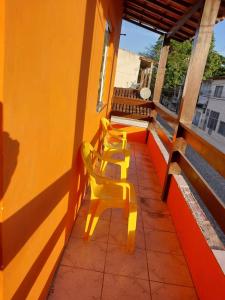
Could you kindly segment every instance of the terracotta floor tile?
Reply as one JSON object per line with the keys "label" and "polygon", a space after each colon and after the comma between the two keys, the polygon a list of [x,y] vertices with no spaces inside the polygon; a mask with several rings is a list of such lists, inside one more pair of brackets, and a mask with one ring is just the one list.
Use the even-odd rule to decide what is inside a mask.
{"label": "terracotta floor tile", "polygon": [[146,253],[144,250],[136,248],[134,253],[132,254],[127,253],[125,250],[120,247],[113,245],[109,244],[108,246],[108,250],[106,260],[105,272],[108,273],[120,275],[126,275],[126,276],[138,278],[143,279],[148,279],[147,262],[146,257]]}
{"label": "terracotta floor tile", "polygon": [[140,199],[141,207],[142,211],[151,212],[160,213],[169,214],[169,212],[168,207],[166,203],[158,199],[156,200],[149,198],[144,197],[140,197]]}
{"label": "terracotta floor tile", "polygon": [[159,186],[155,185],[156,186],[151,186],[151,184],[149,180],[148,183],[147,181],[146,186],[141,185],[146,181],[144,180],[140,180],[139,183],[139,187],[138,192],[140,197],[155,199],[157,200],[160,199],[161,195],[161,188]]}
{"label": "terracotta floor tile", "polygon": [[87,300],[100,299],[103,279],[103,273],[96,272],[87,270],[73,268],[65,266],[60,266],[57,273],[54,283],[49,293],[48,300]]}
{"label": "terracotta floor tile", "polygon": [[150,280],[156,281],[173,284],[188,286],[193,286],[189,271],[187,267],[186,262],[183,256],[179,255],[175,255],[162,253],[151,251],[147,251],[148,261]]}
{"label": "terracotta floor tile", "polygon": [[[109,218],[106,222],[106,220],[99,219],[92,237],[89,239],[92,240],[104,242],[107,242],[108,238],[109,228]],[[82,238],[83,240],[85,230],[86,218],[87,217],[81,217],[79,216],[76,220],[72,231],[71,236],[77,238]],[[110,216],[106,215],[105,218]],[[110,209],[109,212],[110,214]]]}
{"label": "terracotta floor tile", "polygon": [[71,237],[67,246],[64,252],[61,262],[62,265],[87,269],[96,271],[100,271],[103,272],[106,254],[107,244],[105,243],[93,241],[84,241],[80,239],[75,239]]}
{"label": "terracotta floor tile", "polygon": [[127,220],[124,215],[124,210],[119,208],[118,209],[116,208],[114,209],[112,209],[111,222],[111,223],[115,223],[120,222],[118,223],[123,223],[127,224]]}
{"label": "terracotta floor tile", "polygon": [[151,286],[151,290],[152,300],[164,300],[162,299],[171,300],[197,300],[198,298],[196,295],[195,290],[194,288],[178,286],[167,284],[156,282],[151,282],[153,281],[150,282]]}
{"label": "terracotta floor tile", "polygon": [[[116,223],[110,223],[109,242],[109,243],[117,245],[121,247],[126,246],[127,240],[127,227],[125,223],[114,222]],[[135,247],[142,249],[145,249],[145,245],[144,234],[142,226],[142,224],[138,223],[136,231],[136,242]]]}
{"label": "terracotta floor tile", "polygon": [[139,184],[140,188],[146,188],[146,187],[155,192],[157,192],[161,194],[162,192],[162,188],[160,184],[153,179],[145,179],[143,180],[139,180]]}
{"label": "terracotta floor tile", "polygon": [[102,299],[105,300],[150,300],[150,293],[149,282],[146,280],[137,279],[124,277],[122,276],[107,274],[105,274],[104,279],[103,290]]}
{"label": "terracotta floor tile", "polygon": [[142,214],[144,228],[153,230],[166,231],[171,232],[175,232],[175,230],[171,217],[165,214],[161,213],[152,213],[143,211]]}
{"label": "terracotta floor tile", "polygon": [[145,230],[146,246],[148,250],[158,251],[168,253],[179,255],[183,255],[177,236],[175,233],[169,232],[157,231]]}
{"label": "terracotta floor tile", "polygon": [[[121,223],[126,224],[126,229],[127,227],[128,219],[124,217],[123,211],[124,213],[123,209],[112,209],[111,222],[113,224],[117,223]],[[137,221],[137,225],[142,225],[142,215],[140,210],[139,203],[138,199],[137,198],[138,204],[138,208]]]}
{"label": "terracotta floor tile", "polygon": [[[89,208],[90,200],[89,200],[85,202],[84,205],[81,206],[78,212],[78,216],[81,217],[86,220],[87,215]],[[101,220],[110,221],[111,214],[111,210],[109,209],[107,209],[100,217]]]}
{"label": "terracotta floor tile", "polygon": [[152,162],[151,157],[147,154],[143,154],[135,153],[136,163],[137,167],[141,166],[141,165],[145,167],[154,167],[153,163]]}

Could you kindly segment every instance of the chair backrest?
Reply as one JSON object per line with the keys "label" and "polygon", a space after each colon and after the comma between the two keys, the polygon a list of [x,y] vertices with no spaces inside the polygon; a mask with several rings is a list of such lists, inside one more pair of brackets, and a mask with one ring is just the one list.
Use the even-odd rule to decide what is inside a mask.
{"label": "chair backrest", "polygon": [[101,123],[104,136],[107,132],[108,130],[109,125],[110,127],[110,122],[107,118],[103,117],[101,119]]}
{"label": "chair backrest", "polygon": [[86,142],[83,142],[81,147],[81,151],[82,159],[88,174],[89,184],[90,184],[92,197],[94,197],[96,189],[98,186],[98,180],[99,176],[94,169],[95,164],[97,157],[96,159],[95,151],[93,147],[90,143]]}
{"label": "chair backrest", "polygon": [[110,122],[107,118],[103,117],[101,118],[102,132],[101,143],[105,146],[107,146],[109,144],[108,137],[108,131],[110,126]]}

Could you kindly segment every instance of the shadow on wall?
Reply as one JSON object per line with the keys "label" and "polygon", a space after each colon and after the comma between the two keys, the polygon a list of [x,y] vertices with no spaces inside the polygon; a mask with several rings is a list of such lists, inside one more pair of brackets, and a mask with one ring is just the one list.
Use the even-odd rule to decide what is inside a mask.
{"label": "shadow on wall", "polygon": [[82,197],[84,193],[85,189],[86,182],[87,182],[82,162],[81,155],[79,148],[83,140],[84,128],[86,106],[87,104],[87,97],[89,74],[94,30],[95,15],[97,0],[87,1],[86,8],[85,21],[83,39],[81,62],[81,67],[80,71],[78,92],[77,103],[76,119],[74,138],[73,155],[72,170],[73,170],[72,177],[71,191],[69,192],[68,217],[67,239],[69,237],[70,231],[81,203]]}
{"label": "shadow on wall", "polygon": [[[12,299],[25,299],[43,268],[63,232],[65,233],[65,243],[69,236],[86,186],[86,177],[83,166],[79,148],[83,139],[88,81],[88,76],[90,68],[91,52],[92,47],[96,5],[97,0],[87,1],[85,20],[80,72],[78,89],[77,104],[77,110],[74,118],[76,123],[75,126],[73,152],[73,160],[71,168],[45,189],[32,199],[23,207],[7,219],[1,224],[4,234],[4,244],[1,245],[2,255],[0,259],[0,266],[1,270],[5,269],[26,243],[29,239],[47,218],[65,195],[69,192],[69,198],[67,212],[61,219],[59,223],[37,258],[35,260],[13,295]],[[10,183],[14,171],[16,167],[19,150],[19,142],[10,138],[9,134],[5,133],[4,137],[6,152],[10,151],[11,157],[4,158],[4,162],[7,168],[4,189],[6,191]],[[40,295],[40,299],[45,299],[53,275],[57,266],[58,261],[56,261],[53,269]],[[97,143],[99,132],[97,132],[93,139],[92,143]],[[18,228],[21,228],[20,233],[15,235],[16,230],[18,233]]]}
{"label": "shadow on wall", "polygon": [[4,149],[4,153],[7,153],[4,157],[4,162],[3,167],[4,171],[4,177],[3,184],[2,197],[5,194],[9,185],[17,164],[19,152],[19,142],[16,140],[11,138],[9,133],[7,132],[3,132],[2,135],[2,141]]}

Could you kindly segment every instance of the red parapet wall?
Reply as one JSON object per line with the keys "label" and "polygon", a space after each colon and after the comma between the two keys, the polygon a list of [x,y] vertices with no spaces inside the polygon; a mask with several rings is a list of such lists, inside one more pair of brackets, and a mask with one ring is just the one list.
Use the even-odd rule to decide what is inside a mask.
{"label": "red parapet wall", "polygon": [[[182,193],[175,178],[173,176],[172,178],[167,200],[168,205],[176,230],[185,256],[199,297],[200,299],[209,300],[219,300],[225,299],[225,277],[222,270],[217,262],[213,253],[201,231]],[[150,131],[148,139],[148,147],[157,173],[161,184],[163,186],[164,179],[166,174],[167,164],[159,146],[155,138]]]}
{"label": "red parapet wall", "polygon": [[173,177],[171,181],[167,202],[182,246],[186,258],[200,299],[209,300],[214,300],[225,299],[225,277],[222,270],[218,264],[212,251],[208,245],[196,221],[193,216],[191,211],[182,194],[174,177]]}
{"label": "red parapet wall", "polygon": [[132,126],[120,124],[113,124],[113,127],[121,129],[127,132],[127,136],[128,142],[133,142],[142,143],[142,144],[146,143],[147,133],[147,129],[145,128],[143,128]]}
{"label": "red parapet wall", "polygon": [[147,143],[149,148],[153,163],[156,170],[157,174],[158,175],[161,187],[163,187],[164,181],[166,174],[167,167],[167,163],[164,158],[162,153],[157,144],[151,132],[149,132],[148,141]]}

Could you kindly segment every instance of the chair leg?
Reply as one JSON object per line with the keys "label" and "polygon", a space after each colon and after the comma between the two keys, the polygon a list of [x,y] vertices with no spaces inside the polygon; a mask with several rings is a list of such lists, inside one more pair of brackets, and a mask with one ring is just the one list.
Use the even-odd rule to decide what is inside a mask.
{"label": "chair leg", "polygon": [[124,212],[123,215],[124,213],[124,218],[127,219],[128,219],[129,213],[129,200],[125,200]]}
{"label": "chair leg", "polygon": [[125,163],[127,168],[129,168],[130,162],[130,154],[125,154]]}
{"label": "chair leg", "polygon": [[88,240],[89,236],[90,228],[91,223],[92,225],[93,219],[93,218],[97,209],[98,205],[98,201],[91,201],[88,213],[86,220],[85,229],[84,239],[87,240]]}
{"label": "chair leg", "polygon": [[105,209],[105,208],[104,204],[100,203],[99,203],[95,212],[95,215],[93,216],[93,220],[91,224],[89,235],[90,238],[92,236],[96,226],[99,220],[100,216]]}
{"label": "chair leg", "polygon": [[134,206],[129,210],[128,227],[128,235],[127,246],[127,250],[128,252],[132,252],[134,251],[135,243],[136,230],[137,214],[137,208],[138,207]]}
{"label": "chair leg", "polygon": [[122,165],[121,168],[121,179],[127,179],[127,167],[124,165]]}
{"label": "chair leg", "polygon": [[107,166],[107,161],[102,161],[101,163],[100,170],[103,175],[105,172],[105,170]]}

